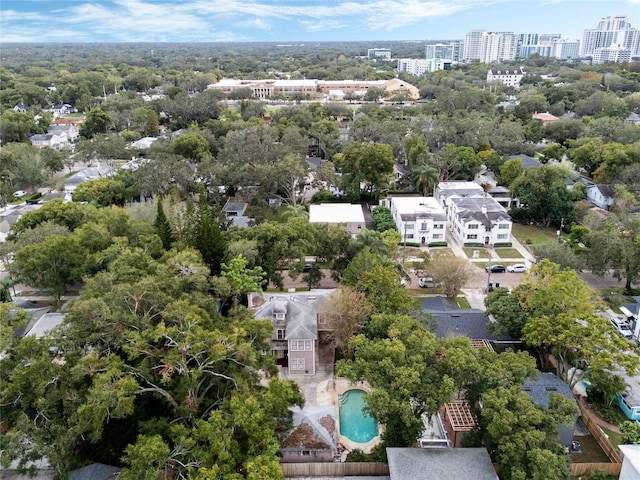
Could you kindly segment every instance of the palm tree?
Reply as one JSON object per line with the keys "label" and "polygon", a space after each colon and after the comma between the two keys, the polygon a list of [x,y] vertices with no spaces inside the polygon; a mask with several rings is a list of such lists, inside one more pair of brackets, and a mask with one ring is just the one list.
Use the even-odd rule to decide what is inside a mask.
{"label": "palm tree", "polygon": [[308,219],[308,213],[306,207],[303,205],[289,205],[282,214],[282,218],[288,221],[295,218],[301,218]]}
{"label": "palm tree", "polygon": [[414,178],[416,188],[421,189],[424,197],[427,197],[434,189],[439,180],[439,173],[438,169],[430,165],[425,164],[421,164],[415,166],[412,170],[412,174]]}
{"label": "palm tree", "polygon": [[355,250],[358,252],[367,247],[369,248],[371,252],[377,254],[385,256],[388,254],[388,246],[379,232],[372,230],[366,230],[356,235],[354,243]]}

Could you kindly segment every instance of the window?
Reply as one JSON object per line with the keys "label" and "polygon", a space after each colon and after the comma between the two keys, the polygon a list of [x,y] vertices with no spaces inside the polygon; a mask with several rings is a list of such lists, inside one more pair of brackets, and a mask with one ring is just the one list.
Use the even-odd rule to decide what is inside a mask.
{"label": "window", "polygon": [[408,230],[413,230],[414,228],[414,224],[412,223],[409,223],[405,224],[405,229]]}
{"label": "window", "polygon": [[310,340],[291,340],[290,343],[290,349],[293,351],[311,351],[312,349],[312,341]]}
{"label": "window", "polygon": [[295,359],[295,358],[290,360],[290,369],[293,370],[304,370],[305,368],[305,360],[301,358]]}
{"label": "window", "polygon": [[285,338],[285,330],[283,329],[276,329],[276,338],[279,340],[284,340]]}
{"label": "window", "polygon": [[362,224],[358,224],[357,227],[357,229],[362,229]]}
{"label": "window", "polygon": [[434,240],[442,239],[443,237],[443,235],[441,234],[433,234],[432,237]]}
{"label": "window", "polygon": [[468,240],[473,240],[478,238],[477,234],[468,234],[467,237]]}
{"label": "window", "polygon": [[444,229],[444,224],[434,224],[434,229]]}
{"label": "window", "polygon": [[508,239],[508,234],[498,234],[497,237],[498,240],[504,240]]}
{"label": "window", "polygon": [[421,228],[419,228],[423,231],[426,231],[427,229],[427,224],[426,222],[422,222],[421,224]]}
{"label": "window", "polygon": [[277,320],[284,320],[285,318],[285,314],[283,313],[274,313],[274,318]]}
{"label": "window", "polygon": [[469,224],[468,227],[468,229],[472,230],[473,229],[478,229],[479,227],[479,225],[477,224]]}
{"label": "window", "polygon": [[499,224],[498,228],[501,229],[509,229],[510,225],[508,223],[506,224]]}
{"label": "window", "polygon": [[407,234],[406,237],[408,239],[412,239],[414,238],[414,234]]}

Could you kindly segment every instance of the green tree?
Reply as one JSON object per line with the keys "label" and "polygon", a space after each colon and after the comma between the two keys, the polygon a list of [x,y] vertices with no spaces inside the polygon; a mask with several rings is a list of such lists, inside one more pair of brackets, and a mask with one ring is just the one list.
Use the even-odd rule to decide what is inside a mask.
{"label": "green tree", "polygon": [[193,246],[200,252],[204,261],[210,268],[211,275],[216,275],[220,273],[221,269],[221,263],[225,256],[226,245],[221,233],[220,226],[212,208],[208,205],[203,183],[200,184],[199,199],[197,213],[197,223],[195,227],[193,242]]}
{"label": "green tree", "polygon": [[60,236],[50,236],[44,242],[26,246],[15,253],[15,260],[10,267],[19,280],[29,285],[40,289],[53,295],[57,304],[60,305],[60,299],[70,285],[81,278],[86,268],[88,253],[86,249],[80,245],[78,241],[72,238]]}
{"label": "green tree", "polygon": [[157,199],[157,210],[156,217],[154,223],[155,230],[162,242],[164,250],[170,250],[173,239],[173,230],[171,225],[164,212],[163,206],[161,197]]}
{"label": "green tree", "polygon": [[414,178],[416,188],[420,189],[424,197],[432,196],[435,187],[439,180],[439,173],[438,169],[432,166],[424,164],[417,164],[412,170],[412,174]]}
{"label": "green tree", "polygon": [[530,277],[516,289],[520,305],[527,317],[527,321],[523,328],[523,340],[525,344],[538,349],[545,356],[551,354],[556,360],[556,374],[572,386],[582,379],[576,375],[570,375],[571,367],[600,372],[611,371],[621,368],[632,374],[639,368],[638,356],[630,352],[626,340],[613,332],[609,321],[597,313],[600,304],[594,291],[571,270],[561,270],[559,265],[543,260],[532,268]]}
{"label": "green tree", "polygon": [[87,139],[91,139],[97,134],[108,134],[113,124],[113,122],[109,114],[104,112],[101,108],[97,107],[87,112],[85,123],[83,123],[80,129],[80,135]]}
{"label": "green tree", "polygon": [[77,186],[73,193],[73,200],[77,202],[86,202],[93,203],[98,206],[106,207],[111,205],[124,206],[125,202],[132,198],[127,198],[127,194],[125,186],[123,182],[119,180],[106,178],[88,180]]}
{"label": "green tree", "polygon": [[558,442],[557,429],[559,425],[571,422],[578,411],[572,401],[556,393],[550,393],[550,406],[547,410],[535,406],[525,391],[518,386],[507,388],[501,388],[489,391],[483,395],[482,421],[492,442],[496,447],[496,460],[505,479],[510,480],[536,479],[565,480],[570,479],[570,466],[568,457],[564,453],[564,449]]}
{"label": "green tree", "polygon": [[621,431],[623,436],[623,444],[640,444],[640,425],[638,422],[624,421],[620,426]]}
{"label": "green tree", "polygon": [[575,216],[574,206],[570,192],[566,187],[565,175],[562,170],[553,166],[543,166],[526,170],[510,187],[512,195],[518,198],[529,218],[540,219],[546,228],[553,222],[559,223],[563,218],[565,223],[571,222]]}
{"label": "green tree", "polygon": [[194,161],[199,162],[205,159],[210,155],[208,142],[202,135],[195,131],[189,131],[178,136],[171,144],[171,149],[173,153]]}
{"label": "green tree", "polygon": [[522,336],[522,330],[527,321],[527,317],[518,300],[517,294],[510,294],[508,289],[501,287],[488,294],[485,299],[486,311],[486,315],[492,315],[496,321],[488,324],[486,329],[498,337],[508,334],[512,339],[519,340]]}
{"label": "green tree", "polygon": [[421,414],[434,415],[442,405],[451,399],[454,391],[454,381],[449,376],[440,374],[435,367],[438,361],[440,350],[435,336],[424,328],[418,321],[409,316],[391,315],[374,315],[367,330],[368,335],[360,334],[352,337],[349,344],[354,353],[354,360],[341,360],[337,362],[337,374],[353,380],[366,380],[374,388],[367,396],[367,407],[378,423],[385,425],[385,431],[382,435],[384,446],[409,446],[414,444],[423,427]]}
{"label": "green tree", "polygon": [[248,268],[246,259],[241,254],[226,263],[222,263],[221,268],[222,270],[221,275],[228,285],[229,291],[228,295],[232,298],[233,307],[236,307],[239,303],[241,296],[254,292],[261,293],[263,289],[264,279],[264,273],[261,267]]}
{"label": "green tree", "polygon": [[[353,142],[336,158],[337,166],[342,170],[342,185],[346,192],[358,199],[362,194],[372,199],[388,184],[389,178],[393,171],[394,158],[391,145]],[[365,185],[361,191],[361,184]]]}
{"label": "green tree", "polygon": [[500,167],[499,182],[500,184],[508,187],[519,177],[524,173],[524,169],[520,158],[514,158],[516,159],[506,160]]}
{"label": "green tree", "polygon": [[631,291],[631,285],[640,278],[640,220],[633,215],[623,214],[617,215],[611,215],[592,230],[587,239],[590,249],[587,258],[587,264],[594,273],[601,276],[611,271],[615,278],[625,280],[625,287],[627,291]]}

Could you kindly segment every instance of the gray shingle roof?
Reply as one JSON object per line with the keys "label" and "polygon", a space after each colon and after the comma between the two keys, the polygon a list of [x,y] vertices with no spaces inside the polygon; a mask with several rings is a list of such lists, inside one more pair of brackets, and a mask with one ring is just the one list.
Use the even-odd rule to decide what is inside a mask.
{"label": "gray shingle roof", "polygon": [[549,407],[549,395],[552,391],[558,393],[570,399],[574,399],[570,386],[563,381],[554,374],[546,372],[548,373],[541,373],[537,381],[527,377],[524,383],[523,387],[532,400],[535,405],[540,406]]}
{"label": "gray shingle roof", "polygon": [[451,203],[456,205],[458,210],[457,216],[465,223],[476,221],[482,223],[488,231],[492,226],[500,221],[510,221],[511,218],[506,211],[496,200],[491,197],[481,198],[467,197],[469,198],[452,198]]}
{"label": "gray shingle roof", "polygon": [[494,341],[508,341],[512,339],[507,335],[498,338],[486,331],[486,327],[490,320],[480,309],[461,309],[453,301],[440,297],[431,297],[424,300],[421,304],[424,311],[433,317],[436,325],[435,335],[439,338],[443,338],[455,336],[465,336],[471,339],[484,339]]}
{"label": "gray shingle roof", "polygon": [[69,480],[109,480],[116,479],[121,469],[116,467],[100,463],[94,463],[82,468],[69,472],[68,476]]}
{"label": "gray shingle roof", "polygon": [[537,168],[543,165],[538,160],[534,158],[524,154],[517,155],[511,155],[508,159],[520,159],[524,169]]}
{"label": "gray shingle roof", "polygon": [[386,448],[391,480],[499,480],[487,451],[483,448],[445,448],[431,449],[409,448]]}

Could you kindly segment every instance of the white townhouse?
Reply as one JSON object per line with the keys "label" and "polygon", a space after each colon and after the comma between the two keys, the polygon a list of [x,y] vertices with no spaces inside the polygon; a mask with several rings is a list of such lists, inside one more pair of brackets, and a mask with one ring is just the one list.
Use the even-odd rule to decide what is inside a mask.
{"label": "white townhouse", "polygon": [[312,204],[309,208],[309,223],[333,225],[339,226],[348,232],[354,238],[360,233],[366,230],[366,222],[361,204],[332,203],[326,204]]}
{"label": "white townhouse", "polygon": [[447,218],[450,230],[462,245],[469,243],[480,243],[487,245],[509,242],[512,228],[512,221],[504,208],[495,200],[491,197],[480,198],[476,197],[461,198],[457,197],[451,197],[447,213]]}
{"label": "white townhouse", "polygon": [[401,242],[419,243],[421,245],[428,245],[434,242],[445,242],[446,224],[447,219],[445,211],[433,197],[392,196],[380,201],[381,205],[387,206],[391,211],[396,227],[401,236]]}
{"label": "white townhouse", "polygon": [[457,198],[478,197],[483,198],[488,196],[481,185],[472,181],[445,181],[438,184],[435,190],[435,197],[439,204],[447,211],[451,198]]}

